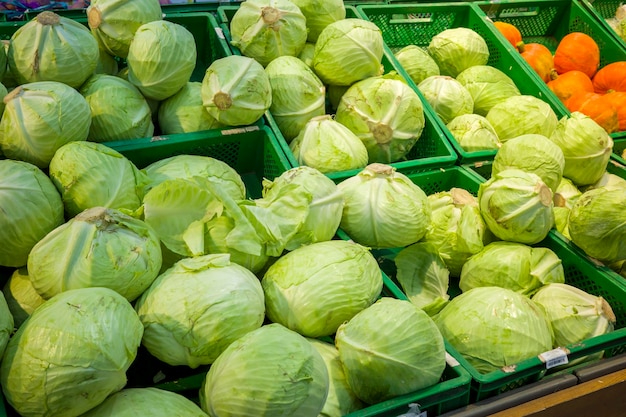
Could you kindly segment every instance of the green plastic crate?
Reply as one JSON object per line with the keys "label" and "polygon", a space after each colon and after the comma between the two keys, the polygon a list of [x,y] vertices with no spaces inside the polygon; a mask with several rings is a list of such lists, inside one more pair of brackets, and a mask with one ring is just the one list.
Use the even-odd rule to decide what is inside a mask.
{"label": "green plastic crate", "polygon": [[[578,0],[541,0],[521,1],[514,0],[510,1],[493,2],[480,1],[473,4],[480,9],[491,19],[503,21],[513,24],[520,30],[522,37],[526,43],[536,42],[544,45],[554,52],[560,40],[570,32],[582,32],[592,37],[598,45],[600,50],[600,68],[613,62],[626,60],[626,47],[617,40],[616,36],[608,31],[609,27],[601,22]],[[614,138],[626,137],[626,132],[615,132],[610,135]],[[558,100],[552,92],[548,91],[551,96]]]}
{"label": "green plastic crate", "polygon": [[[446,29],[464,27],[472,29],[484,38],[491,53],[487,64],[501,70],[512,79],[522,94],[529,95],[542,99],[549,104],[559,118],[569,114],[565,107],[531,68],[526,65],[521,56],[487,20],[481,10],[469,3],[457,2],[455,3],[418,4],[392,4],[385,6],[377,6],[361,5],[356,8],[364,17],[373,22],[382,30],[385,43],[389,46],[391,52],[395,52],[408,45],[428,46],[434,36]],[[465,163],[483,160],[492,160],[497,150],[467,152],[462,148],[442,121],[437,118],[442,129],[458,154],[461,163]],[[392,54],[388,58],[401,66]]]}
{"label": "green plastic crate", "polygon": [[614,144],[613,148],[612,159],[618,164],[626,168],[626,159],[622,155],[626,148],[626,137],[618,138],[614,139]]}
{"label": "green plastic crate", "polygon": [[[404,161],[395,162],[390,164],[400,172],[406,173],[423,171],[442,166],[450,166],[456,164],[457,156],[452,146],[437,121],[437,117],[432,111],[423,98],[421,99],[424,104],[425,126],[421,136]],[[269,110],[265,116],[267,123],[271,126],[293,167],[299,166],[292,153],[287,142],[281,133]],[[220,6],[218,10],[218,17],[223,32],[226,39],[230,40],[229,23],[238,8],[234,6]],[[327,175],[334,180],[344,179],[358,174],[361,169],[336,172]],[[383,64],[386,72],[394,70],[398,71],[398,65],[388,58],[388,53],[383,58]],[[350,5],[346,5],[346,18],[360,18],[356,8]],[[237,47],[231,46],[232,54],[241,54]],[[401,75],[407,78],[406,74],[400,71]],[[411,82],[410,84],[416,91],[417,89]]]}
{"label": "green plastic crate", "polygon": [[606,19],[614,17],[617,9],[624,2],[620,0],[580,0],[583,6],[597,19],[607,32],[614,36],[619,44],[621,44],[624,49],[626,49],[626,41],[620,37],[614,29],[607,23]]}
{"label": "green plastic crate", "polygon": [[[613,308],[618,321],[614,332],[588,339],[578,344],[567,346],[570,352],[567,357],[570,362],[594,353],[604,352],[604,356],[608,357],[626,352],[626,286],[622,280],[618,279],[599,268],[579,251],[554,235],[550,233],[547,238],[536,245],[552,249],[562,261],[565,272],[566,282],[590,293],[604,297]],[[470,403],[485,399],[551,376],[557,373],[572,373],[582,365],[546,369],[546,365],[537,357],[532,357],[506,369],[483,374],[479,373],[452,347],[449,351],[471,375],[472,382]],[[410,179],[428,194],[448,190],[454,187],[462,188],[476,195],[480,184],[485,179],[463,166],[408,175]],[[373,251],[384,271],[397,286],[396,271],[393,260],[400,248],[385,250]],[[453,297],[459,294],[458,280],[451,279],[449,294]]]}

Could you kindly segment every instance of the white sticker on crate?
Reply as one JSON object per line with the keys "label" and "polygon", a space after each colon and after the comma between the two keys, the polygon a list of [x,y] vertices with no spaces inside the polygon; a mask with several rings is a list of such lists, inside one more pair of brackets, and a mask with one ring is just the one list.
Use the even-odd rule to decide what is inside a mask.
{"label": "white sticker on crate", "polygon": [[449,366],[454,367],[459,366],[460,364],[457,360],[456,358],[455,358],[447,352],[445,353],[446,357],[446,362]]}
{"label": "white sticker on crate", "polygon": [[568,356],[569,351],[567,349],[559,347],[549,351],[541,353],[542,354],[538,355],[539,359],[546,364],[546,370],[560,365],[568,364]]}

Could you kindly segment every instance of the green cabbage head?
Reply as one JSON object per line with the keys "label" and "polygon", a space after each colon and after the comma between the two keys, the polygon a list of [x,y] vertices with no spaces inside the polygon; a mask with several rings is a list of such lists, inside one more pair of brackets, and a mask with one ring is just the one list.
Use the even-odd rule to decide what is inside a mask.
{"label": "green cabbage head", "polygon": [[446,365],[444,340],[432,319],[421,309],[408,301],[388,297],[384,297],[339,327],[335,341],[348,383],[358,398],[368,404],[374,404],[424,388],[432,386],[439,382]]}
{"label": "green cabbage head", "polygon": [[455,77],[464,70],[475,65],[486,65],[489,59],[490,53],[489,49],[484,39],[476,32],[470,28],[458,27],[443,30],[432,38],[427,48],[428,53],[432,56],[439,68],[441,74]]}
{"label": "green cabbage head", "polygon": [[343,0],[290,0],[300,8],[306,19],[306,26],[308,30],[307,41],[314,44],[325,27],[336,21],[345,19],[346,15],[346,9]]}
{"label": "green cabbage head", "polygon": [[264,294],[258,278],[246,268],[231,262],[229,254],[215,254],[182,259],[158,277],[137,301],[135,308],[144,327],[144,331],[142,343],[153,356],[170,365],[183,365],[195,368],[201,365],[213,363],[230,343],[247,333],[260,327],[265,316]]}
{"label": "green cabbage head", "polygon": [[474,65],[464,70],[456,76],[456,80],[460,82],[468,91],[473,98],[474,106],[473,112],[484,117],[493,106],[501,102],[510,97],[521,95],[519,89],[510,77],[502,71],[490,65]]}
{"label": "green cabbage head", "polygon": [[474,288],[452,299],[444,309],[435,317],[435,321],[443,336],[478,372],[486,374],[531,358],[552,349],[553,345],[553,333],[549,322],[543,309],[526,296],[505,288],[491,286]]}
{"label": "green cabbage head", "polygon": [[31,282],[25,267],[22,267],[15,270],[7,281],[2,289],[4,295],[8,306],[14,321],[15,328],[19,328],[24,321],[28,318],[39,305],[43,304],[46,300],[40,296],[34,288]]}
{"label": "green cabbage head", "polygon": [[127,381],[126,373],[136,356],[143,332],[143,327],[130,303],[116,292],[107,288],[93,287],[65,291],[53,297],[36,309],[10,340],[0,366],[0,381],[6,401],[22,416],[42,416],[77,417],[103,402],[108,396],[122,389]]}
{"label": "green cabbage head", "polygon": [[15,322],[11,311],[7,302],[7,300],[4,294],[0,292],[0,354],[4,354],[5,349],[11,336],[13,333]]}
{"label": "green cabbage head", "polygon": [[433,76],[440,75],[439,68],[434,60],[424,48],[412,44],[406,46],[395,52],[394,56],[400,63],[415,84],[418,84],[428,77]]}
{"label": "green cabbage head", "polygon": [[444,124],[447,124],[458,116],[472,113],[474,104],[473,99],[468,90],[462,84],[452,77],[441,75],[426,77],[418,86],[419,90],[435,112],[440,117]]}
{"label": "green cabbage head", "polygon": [[396,171],[392,166],[381,164],[370,164],[358,174],[339,183],[338,188],[344,196],[345,201],[340,226],[354,241],[371,248],[380,248],[403,247],[418,241],[425,235],[431,222],[431,207],[423,190],[405,175]]}
{"label": "green cabbage head", "polygon": [[307,337],[316,337],[329,336],[335,333],[340,325],[376,301],[382,289],[382,274],[375,259],[368,249],[355,243],[341,240],[332,240],[307,245],[286,254],[281,257],[267,269],[261,282],[264,292],[268,318]]}
{"label": "green cabbage head", "polygon": [[173,95],[164,100],[159,104],[157,116],[159,126],[163,134],[173,134],[194,132],[219,128],[224,127],[224,125],[218,121],[206,111],[203,105],[201,94],[202,83],[189,81],[183,88]]}
{"label": "green cabbage head", "polygon": [[169,417],[177,415],[183,415],[186,417],[209,417],[198,405],[181,394],[152,387],[145,388],[126,388],[111,395],[102,403],[81,416],[82,417],[133,417],[139,415],[148,415],[152,417]]}
{"label": "green cabbage head", "polygon": [[540,134],[550,138],[556,128],[558,121],[556,114],[549,104],[539,98],[529,95],[514,95],[492,106],[485,116],[494,128],[500,141],[504,142],[512,138],[526,134]]}
{"label": "green cabbage head", "polygon": [[258,417],[267,417],[282,416],[287,417],[318,416],[324,406],[329,391],[329,377],[325,362],[318,352],[306,338],[277,323],[271,323],[246,334],[231,344],[218,358],[209,369],[200,391],[200,402],[202,409],[211,416],[220,417],[247,415]]}
{"label": "green cabbage head", "polygon": [[495,130],[489,121],[483,116],[472,113],[459,115],[453,118],[446,126],[460,146],[467,152],[472,152],[490,150],[498,150],[502,145]]}

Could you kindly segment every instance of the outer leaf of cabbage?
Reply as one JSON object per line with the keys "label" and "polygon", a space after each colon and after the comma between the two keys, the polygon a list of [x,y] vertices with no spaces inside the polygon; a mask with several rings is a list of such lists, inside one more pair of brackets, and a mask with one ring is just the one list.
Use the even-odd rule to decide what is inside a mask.
{"label": "outer leaf of cabbage", "polygon": [[268,75],[272,91],[272,102],[270,110],[282,134],[289,143],[297,135],[311,118],[325,114],[325,87],[315,73],[301,60],[294,56],[281,56],[276,58],[266,66],[265,70]]}
{"label": "outer leaf of cabbage", "polygon": [[303,48],[307,38],[307,32],[306,19],[299,7],[289,0],[247,0],[241,4],[230,21],[230,31],[232,38],[231,44],[239,49],[243,55],[254,59],[264,66],[276,58],[284,55],[297,56]]}
{"label": "outer leaf of cabbage", "polygon": [[572,208],[569,217],[568,226],[572,241],[589,255],[600,260],[610,263],[626,259],[626,220],[626,211],[622,209],[626,203],[626,191],[619,189],[600,188],[587,191],[580,196]]}
{"label": "outer leaf of cabbage", "polygon": [[526,134],[540,134],[550,138],[556,128],[558,121],[556,114],[546,102],[533,96],[527,95],[520,95],[510,97],[493,106],[486,115],[487,120],[492,124],[501,142],[504,142],[512,138]]}
{"label": "outer leaf of cabbage", "polygon": [[568,117],[562,117],[553,133],[547,137],[560,147],[565,157],[565,166],[563,176],[570,179],[578,186],[593,184],[601,178],[605,171],[613,148],[613,141],[606,131],[591,118],[579,112],[574,112]]}
{"label": "outer leaf of cabbage", "polygon": [[224,126],[206,111],[202,102],[201,92],[202,82],[188,82],[183,88],[160,103],[158,109],[158,121],[161,131],[165,134],[187,133],[220,128]]}
{"label": "outer leaf of cabbage", "polygon": [[196,64],[197,52],[193,34],[182,25],[163,20],[157,20],[142,25],[138,28],[130,45],[127,58],[128,74],[128,81],[136,86],[145,97],[157,100],[164,100],[179,91],[189,81]]}
{"label": "outer leaf of cabbage", "polygon": [[527,297],[508,289],[493,286],[475,288],[452,299],[444,309],[435,317],[435,321],[443,336],[478,372],[485,374],[520,362],[552,349],[553,343],[553,333],[549,322],[542,308]]}
{"label": "outer leaf of cabbage", "polygon": [[145,23],[162,19],[162,12],[159,0],[136,0],[132,1],[122,0],[92,0],[87,10],[89,28],[101,47],[112,55],[123,58],[127,57],[130,45],[135,33],[139,27]]}
{"label": "outer leaf of cabbage", "polygon": [[298,58],[302,60],[308,67],[312,69],[312,66],[315,48],[315,44],[310,42],[306,42],[305,45],[302,50],[298,56]]}
{"label": "outer leaf of cabbage", "polygon": [[134,300],[146,290],[157,276],[161,266],[162,258],[159,239],[155,231],[143,221],[124,214],[116,210],[99,207],[93,207],[82,212],[48,234],[34,246],[29,255],[27,264],[30,279],[33,286],[42,297],[48,299],[57,294],[72,289],[90,287],[106,287],[114,290],[130,301]]}
{"label": "outer leaf of cabbage", "polygon": [[446,126],[460,146],[467,152],[471,152],[487,150],[498,150],[501,145],[495,130],[488,120],[483,116],[472,113],[459,115],[453,118]]}
{"label": "outer leaf of cabbage", "polygon": [[334,334],[339,326],[376,301],[382,289],[382,276],[376,260],[367,248],[352,242],[333,240],[333,241],[313,243],[295,250],[282,256],[268,268],[261,282],[265,295],[267,318],[307,337],[328,336]]}
{"label": "outer leaf of cabbage", "polygon": [[108,397],[104,402],[82,415],[82,417],[108,417],[112,416],[123,417],[133,417],[139,415],[149,415],[153,417],[169,417],[177,415],[183,415],[187,417],[209,417],[206,413],[191,400],[178,393],[152,387],[144,388],[127,388],[117,392]]}
{"label": "outer leaf of cabbage", "polygon": [[440,75],[438,76],[432,76],[425,79],[418,85],[420,91],[436,113],[440,118],[446,124],[458,116],[472,113],[474,104],[473,99],[468,90],[459,82],[455,79],[449,76]]}
{"label": "outer leaf of cabbage", "polygon": [[290,148],[299,164],[311,167],[325,173],[364,168],[368,162],[368,152],[363,142],[348,128],[335,120],[329,115],[325,115],[312,118],[305,125],[298,135],[290,144]]}
{"label": "outer leaf of cabbage", "polygon": [[426,233],[431,221],[431,209],[424,191],[403,174],[395,171],[393,167],[381,164],[371,164],[358,174],[345,180],[338,184],[338,188],[344,196],[345,201],[340,226],[355,242],[373,248],[403,247],[419,241]]}
{"label": "outer leaf of cabbage", "polygon": [[90,107],[92,120],[89,133],[89,140],[96,142],[151,137],[154,132],[151,110],[146,100],[139,90],[129,82],[117,76],[101,74],[97,74],[90,77],[81,87],[79,91],[85,98]]}
{"label": "outer leaf of cabbage", "polygon": [[210,367],[200,391],[200,402],[202,409],[212,416],[252,415],[256,417],[272,417],[280,415],[286,417],[317,416],[322,410],[328,394],[329,378],[325,363],[321,356],[306,338],[278,324],[274,323],[266,325],[245,335],[231,344]]}
{"label": "outer leaf of cabbage", "polygon": [[77,89],[89,77],[94,73],[98,60],[98,43],[85,26],[67,17],[62,16],[50,11],[45,11],[40,13],[13,33],[7,55],[9,68],[19,84],[24,84],[45,81],[54,81],[62,83]]}
{"label": "outer leaf of cabbage", "polygon": [[127,381],[126,372],[136,357],[143,331],[143,327],[131,305],[127,300],[113,290],[95,287],[71,290],[61,293],[42,304],[18,330],[8,343],[0,368],[0,380],[5,398],[17,412],[24,416],[50,416],[77,417],[103,402],[109,395],[122,389]]}
{"label": "outer leaf of cabbage", "polygon": [[49,175],[62,197],[66,215],[72,217],[89,208],[98,206],[116,209],[135,210],[141,205],[142,191],[146,179],[133,163],[117,151],[103,144],[81,141],[68,143],[57,150],[50,162]]}
{"label": "outer leaf of cabbage", "polygon": [[329,389],[328,396],[319,417],[341,417],[364,408],[365,404],[357,398],[347,381],[337,348],[332,344],[316,339],[309,338],[309,341],[322,357],[326,365],[329,375]]}
{"label": "outer leaf of cabbage", "polygon": [[553,142],[543,135],[537,134],[525,134],[508,140],[503,144],[495,155],[492,167],[492,176],[506,169],[516,168],[520,170],[537,174],[550,189],[555,192],[562,179],[565,162],[565,158],[560,148]]}
{"label": "outer leaf of cabbage", "polygon": [[445,351],[443,339],[434,322],[425,312],[410,302],[387,297],[383,297],[339,328],[335,340],[348,382],[358,398],[371,405],[401,395],[434,385],[439,381],[445,367]]}
{"label": "outer leaf of cabbage", "polygon": [[441,74],[455,77],[464,70],[472,66],[479,65],[486,65],[489,58],[490,52],[485,41],[478,33],[471,29],[462,27],[445,29],[433,37],[427,48],[427,50],[439,67]]}
{"label": "outer leaf of cabbage", "polygon": [[6,75],[8,71],[8,62],[7,55],[8,47],[10,43],[7,39],[6,41],[7,43],[6,47],[3,46],[0,50],[0,82],[4,82],[4,78]]}
{"label": "outer leaf of cabbage", "polygon": [[396,278],[410,301],[425,311],[429,316],[433,316],[441,310],[449,300],[448,290],[449,278],[449,272],[446,265],[433,244],[428,242],[418,242],[401,250],[394,259],[397,269]]}
{"label": "outer leaf of cabbage", "polygon": [[223,124],[233,126],[247,125],[252,124],[262,117],[264,112],[269,109],[272,102],[271,86],[268,76],[263,67],[255,60],[246,56],[232,55],[215,60],[207,69],[203,79],[201,93],[203,104],[210,115]]}
{"label": "outer leaf of cabbage", "polygon": [[450,273],[454,278],[459,276],[463,265],[471,256],[481,251],[492,238],[486,224],[481,215],[477,199],[463,188],[451,188],[450,190],[432,194],[428,196],[428,201],[432,211],[432,218],[431,225],[423,240],[434,245]]}
{"label": "outer leaf of cabbage", "polygon": [[389,163],[399,161],[407,155],[420,137],[425,125],[425,120],[422,102],[416,92],[403,82],[399,80],[385,77],[371,77],[354,84],[343,94],[334,119],[346,126],[362,140],[368,150],[369,162]]}
{"label": "outer leaf of cabbage", "polygon": [[245,334],[260,327],[265,317],[264,295],[258,278],[251,272],[242,266],[231,263],[229,254],[216,254],[183,259],[158,277],[137,301],[135,308],[144,327],[142,343],[153,356],[170,365],[183,365],[195,368],[201,365],[213,363],[222,352],[234,341]]}
{"label": "outer leaf of cabbage", "polygon": [[571,209],[582,192],[574,185],[572,181],[564,177],[563,177],[554,195],[554,206],[553,210],[555,215],[555,228],[567,238],[571,240],[568,224],[569,220],[569,216]]}
{"label": "outer leaf of cabbage", "polygon": [[460,277],[459,288],[466,293],[473,288],[480,287],[496,286],[509,289],[529,297],[544,285],[552,283],[564,283],[565,277],[561,259],[551,249],[540,247],[531,247],[520,243],[497,241],[489,244],[481,251],[470,258],[464,265]]}
{"label": "outer leaf of cabbage", "polygon": [[501,102],[510,97],[522,95],[519,90],[511,78],[506,74],[500,70],[490,65],[476,65],[468,68],[459,73],[456,78],[468,91],[473,99],[474,105],[473,112],[482,116],[485,116],[493,106]]}
{"label": "outer leaf of cabbage", "polygon": [[315,43],[323,30],[326,26],[336,21],[345,19],[346,13],[344,2],[341,0],[292,0],[292,2],[298,6],[306,19],[306,26],[308,30],[307,41]]}
{"label": "outer leaf of cabbage", "polygon": [[598,188],[602,187],[607,188],[617,188],[626,189],[626,180],[618,175],[607,172],[605,172],[599,180],[593,184],[587,186],[581,187],[582,191],[587,191],[594,188]]}
{"label": "outer leaf of cabbage", "polygon": [[167,180],[176,178],[185,179],[190,179],[197,176],[209,179],[213,183],[217,184],[231,195],[233,199],[238,200],[244,199],[246,195],[245,185],[240,175],[231,166],[220,160],[208,156],[198,155],[191,155],[181,154],[159,160],[142,169],[149,179],[149,184],[146,188],[146,192],[153,187]]}
{"label": "outer leaf of cabbage", "polygon": [[6,347],[13,332],[15,323],[14,324],[14,319],[4,294],[0,291],[0,354],[4,354]]}
{"label": "outer leaf of cabbage", "polygon": [[8,92],[6,86],[1,83],[0,84],[0,118],[1,118],[5,108],[4,98],[7,96]]}
{"label": "outer leaf of cabbage", "polygon": [[578,343],[590,338],[612,332],[616,321],[616,317],[609,303],[601,297],[593,295],[571,285],[560,283],[552,283],[542,287],[533,295],[532,300],[543,306],[553,329],[555,337],[554,346],[565,346],[574,343]]}
{"label": "outer leaf of cabbage", "polygon": [[400,63],[415,84],[417,85],[425,79],[431,76],[436,76],[440,75],[439,68],[434,60],[424,48],[412,44],[404,47],[394,54],[395,57]]}
{"label": "outer leaf of cabbage", "polygon": [[51,81],[42,81],[19,86],[12,90],[4,99],[6,106],[0,122],[0,151],[8,158],[26,161],[43,168],[47,168],[54,154],[62,146],[73,141],[83,141],[87,139],[91,122],[91,113],[87,101],[74,89],[62,83]]}
{"label": "outer leaf of cabbage", "polygon": [[553,199],[553,193],[538,175],[516,169],[506,169],[494,175],[487,181],[479,185],[478,197],[480,210],[487,225],[492,233],[497,237],[503,240],[528,244],[534,244],[545,238],[550,230],[554,226]]}
{"label": "outer leaf of cabbage", "polygon": [[28,275],[27,269],[24,267],[15,270],[2,289],[4,295],[9,309],[14,320],[15,327],[19,328],[24,321],[30,316],[37,307],[46,301],[39,295],[33,286]]}
{"label": "outer leaf of cabbage", "polygon": [[362,19],[352,18],[346,18],[329,24],[321,33],[316,43],[313,61],[313,70],[325,84],[340,85],[346,86],[367,78],[382,74],[383,39],[381,30],[373,23]]}
{"label": "outer leaf of cabbage", "polygon": [[10,267],[20,267],[26,265],[28,255],[34,245],[52,230],[64,222],[64,212],[61,197],[49,177],[37,167],[29,163],[3,158],[0,162],[0,204],[3,214],[0,218],[0,265]]}

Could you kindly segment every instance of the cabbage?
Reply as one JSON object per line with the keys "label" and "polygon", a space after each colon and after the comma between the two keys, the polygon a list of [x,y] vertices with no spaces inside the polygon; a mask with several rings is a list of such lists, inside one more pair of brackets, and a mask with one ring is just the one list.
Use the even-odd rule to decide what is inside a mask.
{"label": "cabbage", "polygon": [[486,65],[489,58],[490,52],[485,41],[478,33],[471,29],[462,27],[457,27],[443,30],[432,38],[427,48],[427,50],[439,67],[441,74],[455,77],[464,70],[472,66],[479,65]]}
{"label": "cabbage", "polygon": [[252,124],[262,117],[265,111],[269,109],[272,102],[271,85],[267,74],[262,66],[258,62],[251,58],[235,55],[232,55],[213,61],[207,69],[202,82],[201,95],[204,105],[209,114],[221,123],[227,125],[236,126]]}
{"label": "cabbage", "polygon": [[265,296],[268,319],[308,337],[318,337],[333,335],[339,326],[376,301],[382,289],[382,274],[375,259],[368,249],[355,243],[339,240],[314,243],[295,250],[282,256],[271,265],[264,274],[261,282]]}
{"label": "cabbage", "polygon": [[492,237],[480,212],[477,199],[464,189],[453,187],[448,191],[444,191],[428,195],[428,202],[432,211],[431,224],[423,240],[433,245],[443,260],[452,277],[458,277],[461,272],[461,268],[468,258],[482,250]]}
{"label": "cabbage", "polygon": [[30,316],[37,307],[46,301],[38,294],[31,282],[26,267],[23,267],[15,270],[2,288],[2,292],[5,296],[8,307],[13,318],[15,327],[19,328],[24,321]]}
{"label": "cabbage", "polygon": [[315,44],[310,42],[307,42],[298,56],[298,58],[304,62],[308,67],[312,69],[312,65],[314,54],[315,48]]}
{"label": "cabbage", "polygon": [[132,302],[148,288],[159,272],[162,260],[159,240],[154,230],[141,220],[126,215],[116,210],[94,207],[80,213],[48,234],[34,246],[29,255],[27,264],[30,280],[36,291],[44,298],[48,299],[57,294],[72,289],[90,287],[106,287],[114,290]]}
{"label": "cabbage", "polygon": [[86,27],[70,18],[61,16],[51,11],[43,11],[37,15],[13,33],[7,55],[9,68],[19,85],[41,81],[55,81],[77,89],[95,71],[99,55],[97,42]]}
{"label": "cabbage", "polygon": [[7,96],[8,92],[7,88],[1,82],[0,84],[0,119],[1,119],[5,108],[5,104],[4,99]]}
{"label": "cabbage", "polygon": [[152,417],[169,417],[179,415],[183,415],[186,417],[209,417],[194,402],[180,394],[152,387],[145,388],[126,388],[111,395],[102,403],[81,416],[82,417],[134,417],[140,415],[148,415]]}
{"label": "cabbage", "polygon": [[598,188],[602,187],[605,188],[609,188],[626,189],[626,180],[618,175],[607,172],[605,172],[599,180],[593,184],[587,186],[581,187],[583,191],[586,191],[594,188]]}
{"label": "cabbage", "polygon": [[612,332],[616,321],[616,317],[609,303],[601,297],[593,295],[571,285],[560,283],[552,283],[542,287],[533,295],[532,300],[544,308],[555,335],[554,346],[565,346],[583,341],[590,338]]}
{"label": "cabbage", "polygon": [[71,142],[59,148],[50,162],[49,174],[54,184],[62,197],[66,215],[72,217],[89,208],[98,206],[116,209],[133,211],[139,208],[141,204],[141,190],[146,179],[133,163],[117,151],[103,144],[91,142]]}
{"label": "cabbage", "polygon": [[378,162],[387,164],[401,160],[409,153],[422,134],[425,124],[425,117],[422,103],[417,93],[403,82],[396,79],[381,77],[371,77],[354,84],[343,94],[335,115],[335,120],[347,127],[363,141],[368,151],[370,163]]}
{"label": "cabbage", "polygon": [[4,294],[0,291],[0,358],[4,353],[6,347],[13,332],[14,328],[14,319]]}
{"label": "cabbage", "polygon": [[276,58],[266,66],[265,70],[269,78],[272,94],[272,102],[270,108],[271,113],[281,133],[288,142],[295,138],[311,118],[325,114],[325,88],[321,81],[303,61],[293,56],[281,56]]}
{"label": "cabbage", "polygon": [[115,291],[105,288],[94,287],[66,291],[52,298],[37,308],[10,340],[0,366],[0,381],[6,401],[22,416],[52,416],[77,417],[103,402],[109,395],[122,389],[127,381],[126,373],[136,356],[143,331],[143,327],[130,303]]}
{"label": "cabbage", "polygon": [[583,193],[568,179],[563,177],[554,195],[554,207],[553,209],[555,217],[555,229],[567,238],[572,239],[569,233],[568,220],[571,209],[578,198]]}
{"label": "cabbage", "polygon": [[431,242],[419,242],[402,249],[396,256],[394,260],[397,270],[396,278],[406,296],[413,304],[422,309],[431,317],[440,311],[448,301],[449,272],[444,261],[439,254],[436,247]]}
{"label": "cabbage", "polygon": [[565,116],[557,124],[555,131],[548,137],[561,148],[565,157],[565,165],[563,176],[573,181],[576,185],[580,186],[592,184],[600,180],[606,169],[613,147],[613,141],[606,131],[591,118],[579,112],[573,112],[569,117]]}
{"label": "cabbage", "polygon": [[19,267],[26,265],[28,255],[34,245],[48,233],[64,222],[64,211],[61,197],[49,177],[37,167],[29,163],[7,159],[0,159],[0,207],[2,207],[2,216],[0,216],[0,266]]}
{"label": "cabbage", "polygon": [[554,192],[561,181],[565,164],[565,159],[562,151],[556,144],[543,135],[537,134],[525,134],[508,140],[501,147],[495,156],[492,167],[492,176],[504,170],[514,168],[537,174],[546,185]]}
{"label": "cabbage", "polygon": [[552,349],[553,345],[553,333],[549,322],[542,308],[527,297],[506,288],[492,286],[474,288],[452,299],[444,309],[435,317],[435,321],[443,336],[469,363],[477,371],[484,374],[508,367]]}
{"label": "cabbage", "polygon": [[439,382],[446,365],[444,341],[433,320],[422,310],[408,301],[384,297],[339,327],[335,340],[348,382],[357,397],[366,403],[373,404],[434,385]]}
{"label": "cabbage", "polygon": [[495,174],[487,181],[479,185],[478,198],[481,213],[490,231],[497,237],[503,240],[528,244],[534,244],[545,238],[554,225],[553,200],[553,193],[538,175],[516,169],[506,169]]}
{"label": "cabbage", "polygon": [[600,260],[610,263],[626,259],[626,212],[623,208],[626,203],[626,191],[619,189],[598,188],[584,192],[577,200],[571,210],[568,221],[568,227],[572,242],[584,250],[588,255]]}
{"label": "cabbage", "polygon": [[111,55],[106,51],[100,47],[99,50],[99,56],[95,70],[95,74],[117,75],[119,70],[118,62],[115,57]]}
{"label": "cabbage", "polygon": [[360,400],[356,396],[349,385],[344,372],[337,348],[332,344],[316,339],[309,339],[309,341],[322,357],[326,365],[329,375],[329,389],[328,396],[319,417],[341,417],[364,408],[365,404]]}
{"label": "cabbage", "polygon": [[187,82],[178,92],[164,100],[159,104],[157,117],[159,126],[163,134],[173,134],[194,132],[219,128],[226,126],[218,121],[206,111],[203,104],[201,94],[202,82]]}
{"label": "cabbage", "polygon": [[258,417],[269,417],[280,416],[289,417],[318,416],[323,408],[329,390],[329,378],[325,363],[321,356],[306,338],[278,324],[267,324],[245,335],[231,344],[218,358],[210,368],[200,390],[200,405],[210,416],[219,417],[248,415]]}
{"label": "cabbage", "polygon": [[83,141],[87,139],[91,122],[91,113],[87,101],[74,89],[63,83],[51,81],[43,81],[21,85],[12,90],[4,99],[6,106],[0,122],[0,151],[8,158],[29,162],[41,168],[47,168],[56,150],[65,144],[76,141]]}
{"label": "cabbage", "polygon": [[318,38],[315,48],[313,62],[313,70],[325,84],[346,86],[367,78],[379,75],[383,72],[382,61],[384,43],[381,30],[373,23],[359,18],[346,18],[327,25]]}
{"label": "cabbage", "polygon": [[340,226],[355,242],[373,248],[403,247],[419,241],[426,233],[431,221],[431,209],[425,192],[407,177],[390,166],[382,164],[370,164],[358,174],[339,183],[338,187],[345,200]]}
{"label": "cabbage", "polygon": [[368,162],[368,152],[363,142],[348,128],[335,120],[329,115],[313,117],[305,125],[298,135],[290,144],[290,148],[299,164],[308,166],[316,169],[323,173],[327,173],[364,168]]}
{"label": "cabbage", "polygon": [[470,113],[457,116],[448,122],[446,126],[455,139],[465,152],[471,152],[491,150],[499,150],[501,143],[494,128],[486,118],[477,114]]}
{"label": "cabbage", "polygon": [[544,285],[551,283],[563,283],[565,279],[564,270],[561,259],[549,248],[539,247],[532,247],[524,244],[504,241],[496,241],[485,246],[483,250],[471,257],[463,266],[460,277],[459,286],[462,291],[466,292],[477,287],[497,286],[511,290],[527,296],[531,295]]}
{"label": "cabbage", "polygon": [[458,116],[472,113],[474,104],[472,97],[468,90],[459,82],[452,77],[440,75],[441,76],[432,76],[425,79],[418,85],[419,90],[438,116],[439,116],[445,125]]}
{"label": "cabbage", "polygon": [[138,89],[129,82],[121,78],[111,75],[97,74],[90,77],[82,86],[79,91],[85,98],[90,107],[92,120],[88,136],[90,141],[101,142],[149,137],[154,133],[151,110],[146,100]]}
{"label": "cabbage", "polygon": [[145,189],[144,192],[167,180],[179,178],[180,179],[191,179],[196,176],[209,179],[213,183],[218,184],[229,194],[236,200],[244,199],[246,195],[246,190],[244,182],[236,170],[224,162],[212,157],[201,155],[180,154],[155,161],[141,170],[148,177],[148,184]]}
{"label": "cabbage", "polygon": [[182,25],[163,20],[157,20],[142,25],[138,28],[130,45],[127,58],[128,74],[128,81],[137,87],[146,98],[157,100],[163,100],[173,95],[187,84],[196,65],[197,50],[193,34]]}
{"label": "cabbage", "polygon": [[404,69],[416,85],[418,84],[428,77],[440,75],[439,68],[434,60],[425,49],[416,45],[410,44],[397,51],[394,55]]}
{"label": "cabbage", "polygon": [[298,6],[288,0],[247,0],[240,4],[230,22],[231,44],[239,49],[243,55],[254,59],[264,66],[276,58],[284,55],[297,56],[303,48],[307,38],[306,18]]}
{"label": "cabbage", "polygon": [[546,102],[533,96],[527,95],[521,95],[510,97],[493,106],[485,116],[494,128],[500,141],[504,142],[512,138],[526,134],[540,134],[550,138],[556,128],[558,121],[556,114]]}
{"label": "cabbage", "polygon": [[511,78],[506,74],[500,70],[489,65],[476,65],[468,68],[459,73],[456,78],[467,90],[473,98],[474,105],[473,112],[482,116],[486,115],[492,107],[510,97],[522,95],[519,90]]}
{"label": "cabbage", "polygon": [[265,315],[264,294],[258,279],[253,273],[241,266],[231,262],[229,254],[214,254],[182,259],[158,277],[137,301],[135,308],[144,327],[142,343],[153,356],[170,365],[183,365],[195,368],[201,365],[213,363],[217,358],[231,343],[247,333],[262,326]]}
{"label": "cabbage", "polygon": [[99,46],[112,55],[123,58],[127,57],[130,45],[135,33],[140,26],[146,23],[162,19],[162,12],[159,0],[91,0],[89,7],[87,8],[88,24],[93,35],[98,41]]}
{"label": "cabbage", "polygon": [[306,19],[306,25],[308,32],[306,41],[315,43],[323,30],[329,24],[339,20],[345,19],[346,15],[346,9],[342,0],[290,0],[300,8]]}

